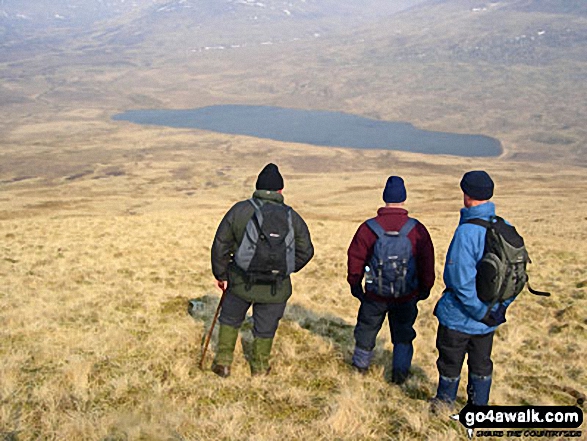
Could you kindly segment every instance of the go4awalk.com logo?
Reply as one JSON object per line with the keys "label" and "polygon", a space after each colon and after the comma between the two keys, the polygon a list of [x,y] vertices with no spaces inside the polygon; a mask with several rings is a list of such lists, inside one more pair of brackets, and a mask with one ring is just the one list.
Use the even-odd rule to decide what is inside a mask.
{"label": "go4awalk.com logo", "polygon": [[475,406],[468,403],[459,413],[450,417],[454,420],[458,421],[466,428],[469,439],[476,437],[521,437],[544,438],[582,438],[582,431],[577,429],[581,427],[583,420],[583,410],[576,406]]}

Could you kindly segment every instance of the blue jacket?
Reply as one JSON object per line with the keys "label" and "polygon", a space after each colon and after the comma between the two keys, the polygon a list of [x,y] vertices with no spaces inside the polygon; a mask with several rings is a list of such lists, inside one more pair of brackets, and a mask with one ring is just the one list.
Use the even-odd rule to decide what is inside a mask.
{"label": "blue jacket", "polygon": [[[459,225],[455,232],[447,254],[444,272],[444,281],[446,289],[436,306],[434,313],[442,325],[450,329],[473,335],[482,335],[494,331],[497,327],[490,327],[480,321],[486,314],[489,304],[483,302],[478,298],[476,290],[476,267],[483,255],[485,242],[486,228],[465,222],[470,219],[477,218],[488,220],[495,215],[495,206],[491,201],[477,206],[461,209]],[[503,303],[506,307],[515,299],[513,298]],[[499,305],[495,305],[493,309],[497,309]]]}

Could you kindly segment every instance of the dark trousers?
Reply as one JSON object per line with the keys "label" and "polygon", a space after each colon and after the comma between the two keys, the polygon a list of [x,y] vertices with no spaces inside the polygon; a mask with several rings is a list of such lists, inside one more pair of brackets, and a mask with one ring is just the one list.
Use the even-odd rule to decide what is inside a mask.
{"label": "dark trousers", "polygon": [[393,344],[400,343],[410,343],[416,338],[416,333],[413,327],[418,313],[417,302],[416,300],[400,304],[378,302],[365,298],[361,303],[359,310],[354,334],[356,345],[363,350],[370,351],[374,349],[376,342],[376,338],[381,328],[386,316],[388,316],[389,325]]}
{"label": "dark trousers", "polygon": [[469,373],[483,377],[492,375],[493,366],[491,355],[494,332],[482,335],[472,335],[449,329],[439,324],[437,335],[436,344],[439,354],[437,361],[437,367],[440,375],[449,378],[456,378],[460,377],[463,362],[466,354]]}
{"label": "dark trousers", "polygon": [[234,295],[227,291],[224,298],[220,314],[218,319],[221,324],[230,326],[234,328],[240,328],[251,305],[253,306],[253,335],[257,338],[273,338],[276,332],[280,320],[283,316],[286,307],[286,303],[252,303],[244,300],[239,297]]}

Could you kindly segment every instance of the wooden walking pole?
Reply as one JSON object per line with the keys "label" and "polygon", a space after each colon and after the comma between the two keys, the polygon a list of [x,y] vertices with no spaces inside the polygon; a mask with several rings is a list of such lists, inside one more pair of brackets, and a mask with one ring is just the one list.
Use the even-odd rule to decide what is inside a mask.
{"label": "wooden walking pole", "polygon": [[210,327],[210,329],[207,335],[204,346],[203,346],[201,358],[199,364],[199,368],[203,371],[203,367],[207,350],[217,319],[219,315],[226,291],[226,287],[224,285],[222,288],[222,294]]}

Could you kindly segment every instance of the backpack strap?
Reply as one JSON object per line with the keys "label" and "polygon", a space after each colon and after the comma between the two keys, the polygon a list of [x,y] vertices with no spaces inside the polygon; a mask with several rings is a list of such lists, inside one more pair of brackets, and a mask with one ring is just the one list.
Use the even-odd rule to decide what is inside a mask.
{"label": "backpack strap", "polygon": [[238,244],[238,248],[233,257],[234,262],[236,263],[235,267],[246,271],[250,263],[252,256],[250,253],[250,247],[243,247],[243,243],[247,242],[249,244],[256,244],[259,238],[263,233],[259,223],[259,217],[263,219],[262,213],[258,204],[254,199],[247,200],[251,203],[255,210],[252,216],[246,225],[244,235],[240,244]]}
{"label": "backpack strap", "polygon": [[294,227],[293,222],[292,208],[286,205],[288,216],[288,233],[285,239],[287,250],[293,248],[293,252],[286,252],[286,261],[287,269],[290,274],[295,271],[295,263],[296,259],[295,254],[295,231]]}
{"label": "backpack strap", "polygon": [[254,217],[256,217],[257,225],[260,230],[260,227],[263,223],[263,216],[261,210],[261,208],[264,204],[265,203],[261,200],[253,198],[248,199],[248,200],[252,205],[254,209]]}
{"label": "backpack strap", "polygon": [[399,234],[406,237],[417,224],[418,222],[417,220],[412,218],[408,218],[408,220],[402,227],[399,232]]}
{"label": "backpack strap", "polygon": [[[377,222],[375,218],[372,218],[366,221],[367,226],[376,234],[379,239],[386,234],[386,230]],[[399,231],[399,234],[403,236],[407,236],[416,225],[417,225],[418,221],[412,218],[408,218],[408,220],[402,227]]]}
{"label": "backpack strap", "polygon": [[530,293],[534,294],[534,295],[547,297],[551,296],[551,294],[550,292],[534,290],[529,284],[529,282],[527,282],[527,287]]}
{"label": "backpack strap", "polygon": [[466,220],[465,223],[468,223],[481,226],[487,229],[491,227],[491,222],[483,219],[477,218]]}
{"label": "backpack strap", "polygon": [[[367,226],[376,234],[378,240],[385,236],[386,232],[381,225],[377,222],[375,218],[372,218],[366,221]],[[382,276],[381,271],[382,266],[381,265],[377,267],[378,294],[383,292],[383,280]]]}
{"label": "backpack strap", "polygon": [[385,235],[386,232],[381,225],[377,222],[375,218],[371,218],[366,221],[366,225],[375,233],[378,238],[380,238]]}

